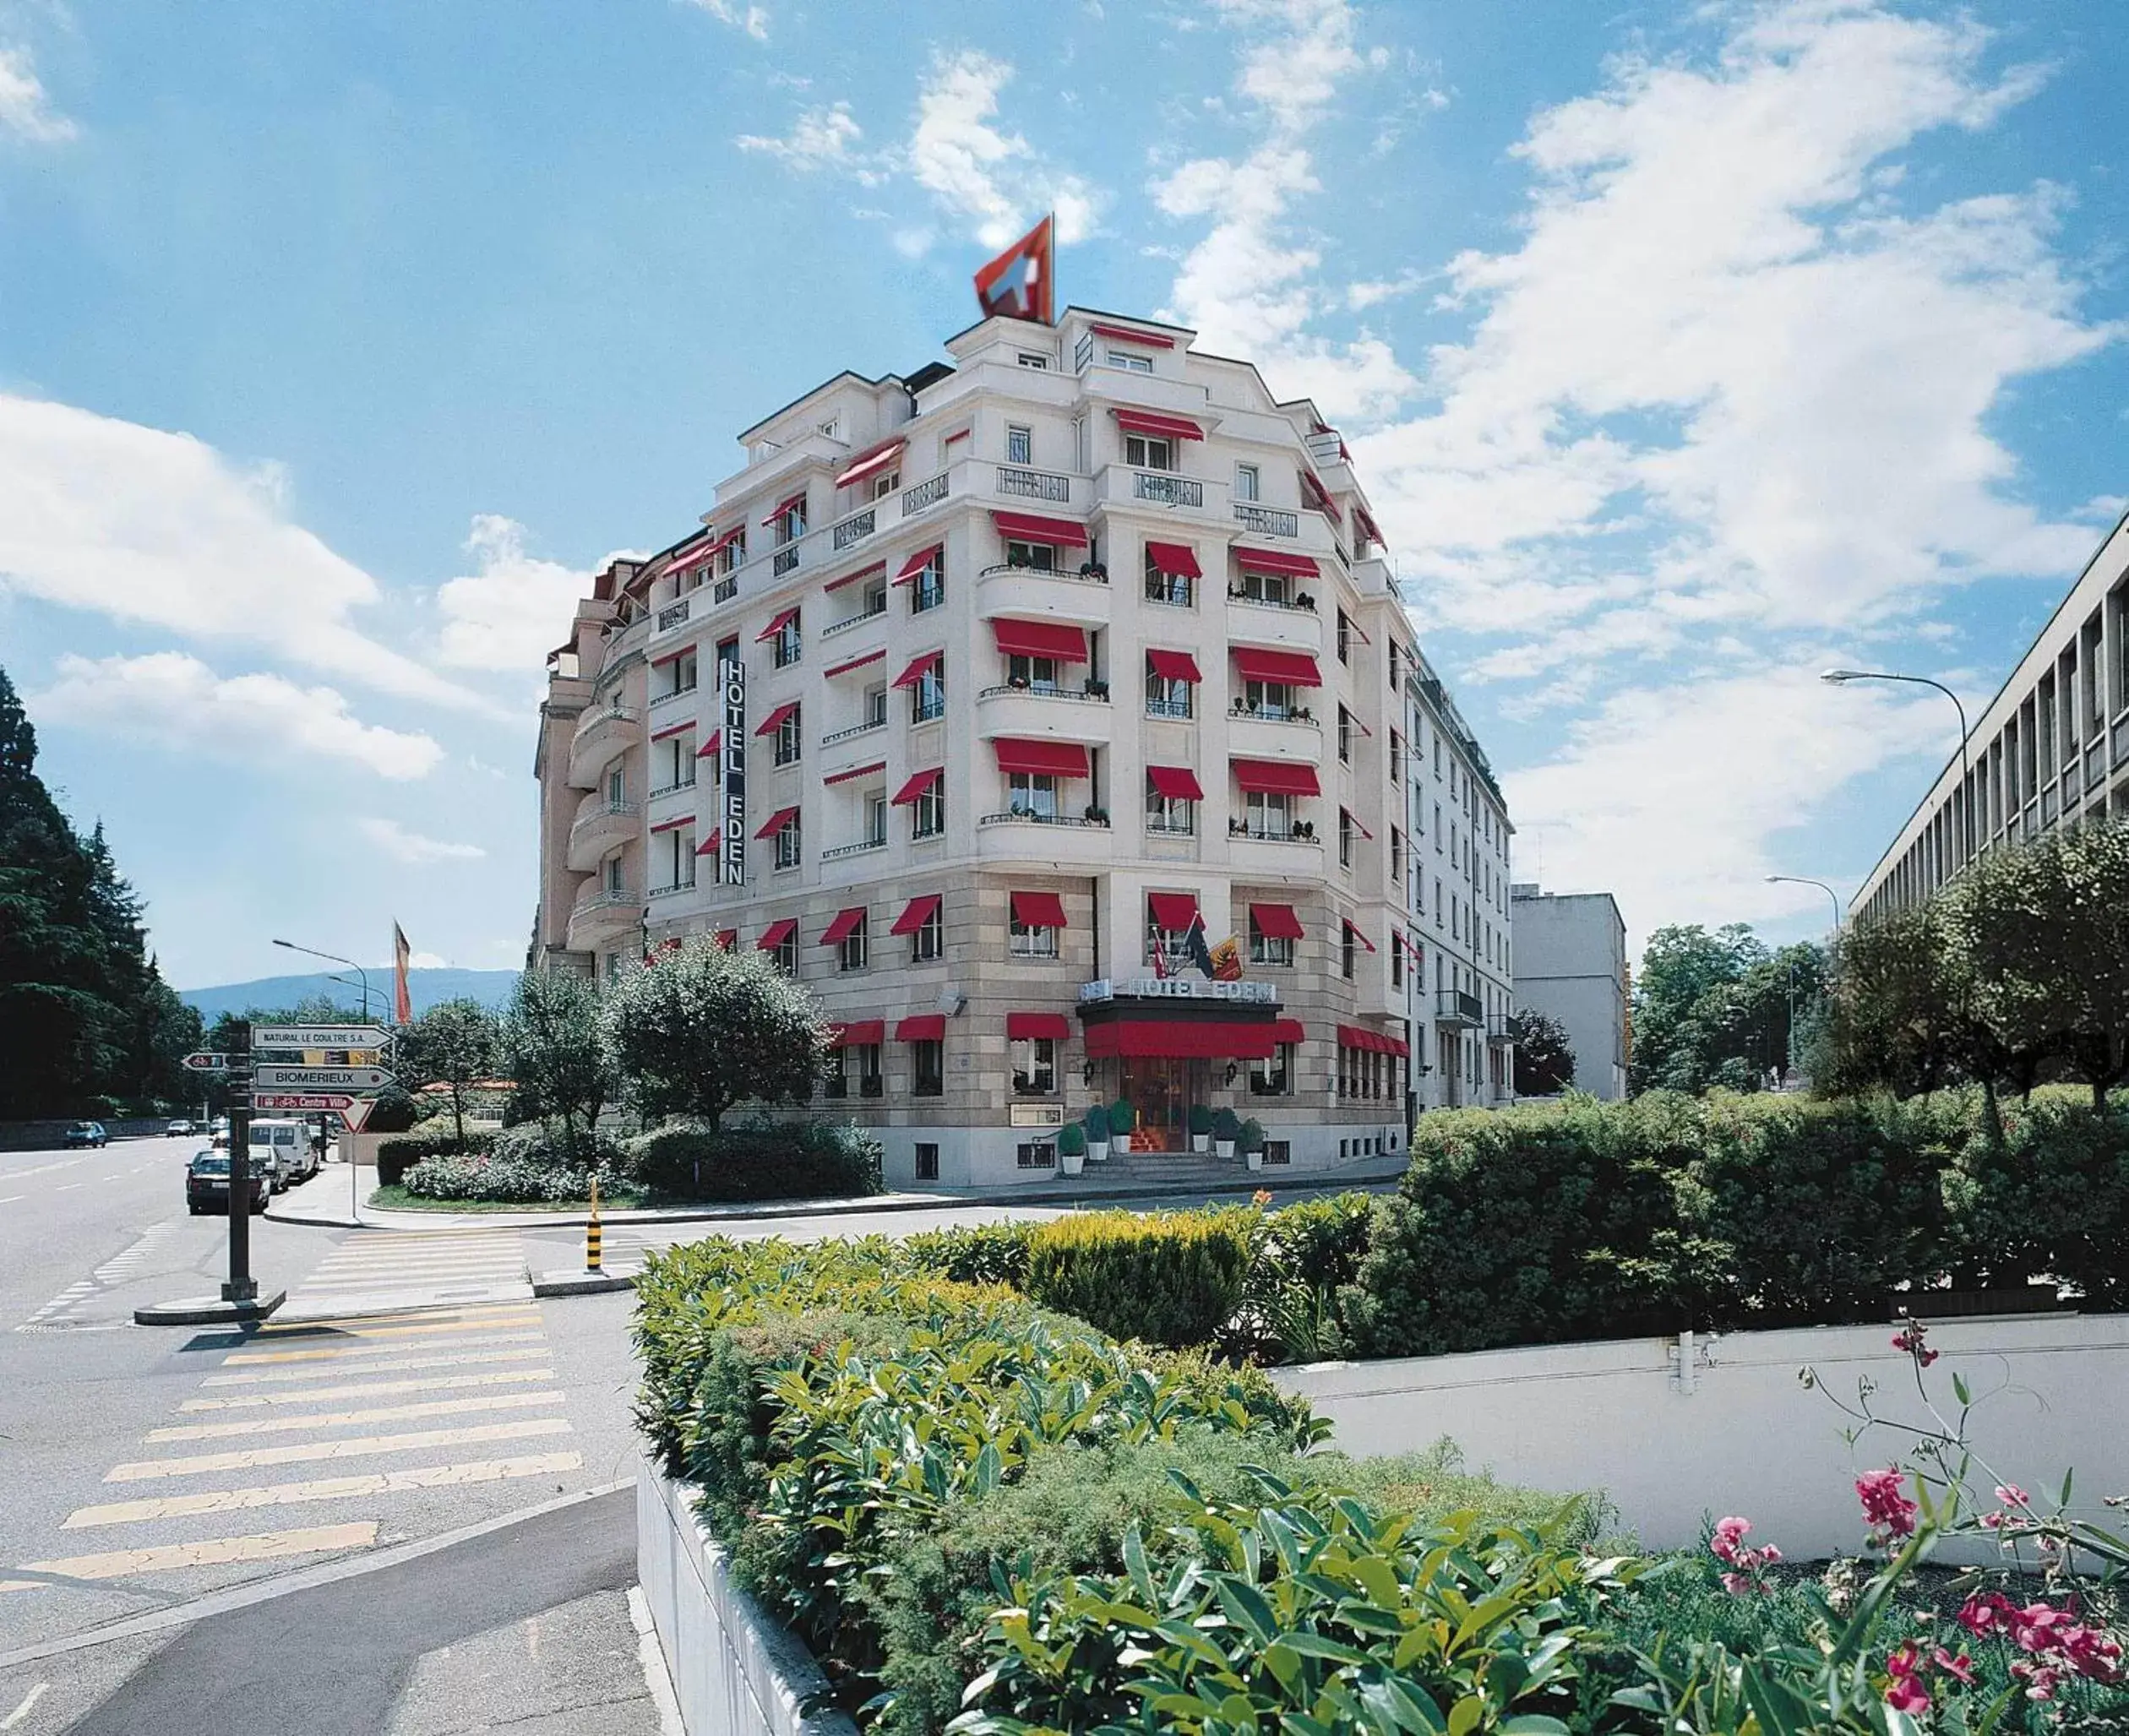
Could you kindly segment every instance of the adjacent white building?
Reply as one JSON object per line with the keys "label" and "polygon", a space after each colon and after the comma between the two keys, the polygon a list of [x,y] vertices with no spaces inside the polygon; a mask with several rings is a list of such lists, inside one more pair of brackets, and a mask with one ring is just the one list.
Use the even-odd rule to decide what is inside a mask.
{"label": "adjacent white building", "polygon": [[1527,882],[1511,888],[1515,938],[1514,998],[1517,1006],[1545,1014],[1562,1026],[1576,1058],[1575,1088],[1609,1102],[1625,1097],[1629,1062],[1631,983],[1625,925],[1613,895],[1607,892],[1548,894]]}

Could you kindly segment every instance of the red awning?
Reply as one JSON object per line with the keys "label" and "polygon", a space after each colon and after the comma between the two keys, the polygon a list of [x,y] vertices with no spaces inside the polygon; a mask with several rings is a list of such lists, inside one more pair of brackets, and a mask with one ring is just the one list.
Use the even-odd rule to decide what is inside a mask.
{"label": "red awning", "polygon": [[901,437],[895,437],[867,449],[855,456],[851,462],[836,477],[836,487],[849,487],[890,469],[903,450],[906,442]]}
{"label": "red awning", "polygon": [[945,1015],[939,1013],[906,1016],[898,1022],[895,1033],[897,1042],[912,1042],[924,1041],[943,1041],[945,1027]]}
{"label": "red awning", "polygon": [[799,608],[795,605],[781,612],[757,637],[757,643],[767,642],[776,638],[789,623],[798,617]]}
{"label": "red awning", "polygon": [[765,737],[775,734],[786,720],[799,710],[800,701],[793,700],[782,703],[771,710],[754,732],[757,737]]}
{"label": "red awning", "polygon": [[1273,1022],[1130,1020],[1088,1025],[1084,1032],[1087,1056],[1092,1058],[1115,1057],[1271,1059],[1277,1043]]}
{"label": "red awning", "polygon": [[1088,539],[1085,526],[1070,521],[1043,516],[994,510],[992,514],[998,531],[1005,539],[1062,547],[1086,547]]}
{"label": "red awning", "polygon": [[714,830],[696,846],[694,853],[698,857],[713,855],[718,852],[722,841],[721,831]]}
{"label": "red awning", "polygon": [[885,1022],[882,1019],[836,1023],[830,1026],[831,1046],[841,1048],[875,1045],[881,1043],[885,1038]]}
{"label": "red awning", "polygon": [[1365,507],[1356,502],[1353,508],[1354,525],[1362,539],[1386,547],[1386,542],[1376,522]]}
{"label": "red awning", "polygon": [[1203,439],[1203,429],[1197,422],[1183,416],[1139,409],[1117,407],[1114,411],[1120,428],[1130,432],[1175,439]]}
{"label": "red awning", "polygon": [[865,906],[841,910],[824,932],[819,941],[823,944],[837,944],[843,941],[864,922],[867,913]]}
{"label": "red awning", "polygon": [[897,937],[917,933],[939,909],[943,901],[941,895],[929,895],[912,899],[890,928],[890,933]]}
{"label": "red awning", "polygon": [[1035,1011],[1008,1012],[1006,1021],[1006,1035],[1009,1040],[1048,1039],[1064,1040],[1070,1036],[1070,1023],[1066,1015],[1061,1013]]}
{"label": "red awning", "polygon": [[743,520],[718,536],[703,552],[707,555],[718,554],[743,538],[745,527]]}
{"label": "red awning", "polygon": [[1246,792],[1314,797],[1321,793],[1315,768],[1304,763],[1235,758],[1231,760],[1232,770],[1241,789]]}
{"label": "red awning", "polygon": [[773,922],[764,931],[757,944],[759,950],[776,950],[794,933],[798,927],[797,918],[784,918]]}
{"label": "red awning", "polygon": [[834,592],[885,571],[885,563],[884,559],[829,581],[823,587],[825,592]]}
{"label": "red awning", "polygon": [[739,931],[735,928],[722,928],[715,931],[713,937],[718,945],[728,951],[736,946]]}
{"label": "red awning", "polygon": [[803,488],[779,500],[760,521],[765,525],[773,525],[794,508],[804,506],[807,498],[806,491]]}
{"label": "red awning", "polygon": [[1166,932],[1180,933],[1189,930],[1198,912],[1197,899],[1194,894],[1150,892],[1146,895],[1148,911],[1152,925]]}
{"label": "red awning", "polygon": [[668,726],[655,732],[651,738],[654,742],[667,739],[695,727],[695,720],[686,719]]}
{"label": "red awning", "polygon": [[1008,894],[1011,920],[1026,928],[1061,929],[1067,926],[1060,895],[1052,892],[1036,890],[1014,890]]}
{"label": "red awning", "polygon": [[1408,1046],[1405,1040],[1395,1037],[1386,1038],[1388,1047],[1388,1052],[1401,1058],[1408,1057],[1409,1051]]}
{"label": "red awning", "polygon": [[1424,967],[1424,952],[1420,945],[1411,939],[1404,932],[1393,930],[1393,940],[1409,956],[1415,966]]}
{"label": "red awning", "polygon": [[721,728],[711,732],[709,737],[697,751],[695,755],[697,759],[709,758],[718,754],[721,743]]}
{"label": "red awning", "polygon": [[825,786],[833,786],[856,780],[874,774],[885,772],[885,760],[854,767],[825,777],[823,781]]}
{"label": "red awning", "polygon": [[1342,919],[1342,928],[1353,936],[1370,955],[1377,950],[1372,942],[1356,923],[1349,919]]}
{"label": "red awning", "polygon": [[899,570],[894,582],[897,585],[912,581],[936,558],[943,553],[943,542],[929,546],[912,554]]}
{"label": "red awning", "polygon": [[913,803],[942,780],[944,773],[944,767],[934,767],[917,773],[909,778],[892,798],[892,805],[907,805]]}
{"label": "red awning", "polygon": [[1150,648],[1146,654],[1149,667],[1154,675],[1163,678],[1195,683],[1202,681],[1202,675],[1192,656],[1187,651]]}
{"label": "red awning", "polygon": [[912,661],[893,683],[896,688],[912,687],[917,684],[927,672],[943,663],[944,650],[935,650],[923,654]]}
{"label": "red awning", "polygon": [[1189,545],[1148,539],[1145,546],[1146,552],[1156,571],[1163,576],[1201,579],[1202,573],[1193,547]]}
{"label": "red awning", "polygon": [[1140,330],[1113,324],[1090,324],[1089,330],[1097,335],[1162,349],[1174,348],[1176,340],[1173,337]]}
{"label": "red awning", "polygon": [[1367,634],[1359,621],[1352,617],[1344,617],[1345,623],[1349,631],[1359,638],[1364,644],[1372,644],[1371,637]]}
{"label": "red awning", "polygon": [[654,835],[694,826],[695,823],[694,815],[689,814],[661,821],[650,829]]}
{"label": "red awning", "polygon": [[1283,940],[1298,940],[1304,937],[1304,929],[1296,912],[1290,905],[1274,903],[1251,903],[1249,906],[1250,916],[1260,933],[1267,939]]}
{"label": "red awning", "polygon": [[[682,570],[701,563],[713,552],[715,545],[706,541],[697,541],[666,557],[665,570],[668,573]],[[705,531],[702,535],[706,537],[708,533]]]}
{"label": "red awning", "polygon": [[1089,659],[1084,629],[1070,623],[1030,621],[1011,618],[994,618],[992,623],[998,650],[1003,654],[1024,656],[1068,661],[1085,661]]}
{"label": "red awning", "polygon": [[1371,841],[1375,835],[1350,809],[1341,808],[1341,814],[1364,838]]}
{"label": "red awning", "polygon": [[992,743],[1000,770],[1005,772],[1082,778],[1090,775],[1086,749],[1080,743],[999,737]]}
{"label": "red awning", "polygon": [[1169,800],[1203,800],[1203,791],[1194,771],[1189,768],[1147,765],[1146,775],[1149,781],[1158,794]]}
{"label": "red awning", "polygon": [[1239,547],[1234,551],[1238,564],[1243,570],[1312,579],[1320,578],[1320,568],[1313,558],[1286,552]]}
{"label": "red awning", "polygon": [[1328,490],[1314,474],[1304,470],[1300,474],[1300,482],[1303,493],[1309,503],[1323,513],[1336,523],[1342,520],[1340,510]]}
{"label": "red awning", "polygon": [[1282,1018],[1273,1021],[1272,1031],[1275,1042],[1299,1044],[1306,1041],[1305,1031],[1301,1020]]}
{"label": "red awning", "polygon": [[770,814],[754,835],[756,840],[765,840],[773,836],[791,821],[798,818],[800,810],[797,805],[780,808]]}
{"label": "red awning", "polygon": [[1323,685],[1316,660],[1305,653],[1239,646],[1231,648],[1231,656],[1237,670],[1243,678],[1294,686],[1317,687]]}
{"label": "red awning", "polygon": [[885,660],[887,652],[882,648],[829,667],[823,672],[825,678],[834,678]]}

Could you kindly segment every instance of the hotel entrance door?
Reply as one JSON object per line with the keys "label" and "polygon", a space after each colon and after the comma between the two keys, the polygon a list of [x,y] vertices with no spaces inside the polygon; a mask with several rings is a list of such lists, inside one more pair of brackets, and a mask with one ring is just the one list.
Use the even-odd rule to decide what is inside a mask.
{"label": "hotel entrance door", "polygon": [[1133,1057],[1123,1060],[1123,1096],[1136,1112],[1138,1128],[1136,1149],[1181,1152],[1189,1150],[1188,1125],[1190,1106],[1206,1097],[1206,1062],[1171,1057]]}

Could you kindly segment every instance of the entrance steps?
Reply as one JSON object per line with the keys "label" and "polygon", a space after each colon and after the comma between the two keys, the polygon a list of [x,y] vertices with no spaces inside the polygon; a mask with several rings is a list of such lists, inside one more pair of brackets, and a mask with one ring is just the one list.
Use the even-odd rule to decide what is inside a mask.
{"label": "entrance steps", "polygon": [[1241,1156],[1222,1160],[1212,1155],[1167,1152],[1135,1152],[1112,1156],[1102,1164],[1086,1163],[1084,1176],[1112,1184],[1121,1182],[1182,1188],[1235,1182],[1250,1174]]}

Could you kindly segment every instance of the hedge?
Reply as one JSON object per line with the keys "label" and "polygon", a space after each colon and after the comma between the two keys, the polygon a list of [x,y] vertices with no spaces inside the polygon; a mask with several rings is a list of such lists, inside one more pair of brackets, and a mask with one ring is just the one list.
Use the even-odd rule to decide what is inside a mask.
{"label": "hedge", "polygon": [[[427,1158],[407,1167],[400,1183],[410,1195],[434,1200],[527,1204],[571,1204],[588,1199],[592,1169],[565,1167],[504,1156],[471,1153],[443,1155]],[[600,1166],[597,1173],[602,1195],[609,1199],[624,1194],[629,1185],[626,1176],[609,1166]]]}
{"label": "hedge", "polygon": [[863,1196],[883,1191],[881,1146],[876,1135],[853,1124],[818,1122],[711,1128],[706,1123],[679,1118],[623,1143],[622,1158],[628,1173],[645,1187],[667,1197],[719,1201]]}
{"label": "hedge", "polygon": [[1092,1322],[1114,1335],[1170,1347],[1206,1344],[1212,1341],[1234,1314],[1241,1297],[1256,1214],[1242,1208],[1225,1211],[1143,1214],[1119,1211],[1072,1214],[1040,1226],[1028,1243],[1026,1290],[1033,1300]]}
{"label": "hedge", "polygon": [[380,1141],[376,1153],[379,1186],[401,1185],[411,1167],[435,1157],[487,1154],[493,1149],[497,1135],[493,1130],[478,1130],[469,1133],[462,1142],[453,1134],[443,1132],[414,1133]]}

